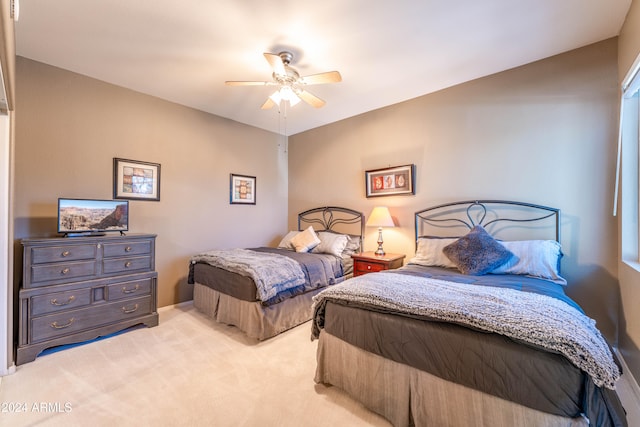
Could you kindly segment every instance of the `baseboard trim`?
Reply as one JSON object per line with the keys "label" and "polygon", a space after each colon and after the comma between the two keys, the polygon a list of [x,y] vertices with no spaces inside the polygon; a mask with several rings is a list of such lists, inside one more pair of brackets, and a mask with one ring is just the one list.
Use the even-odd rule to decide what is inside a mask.
{"label": "baseboard trim", "polygon": [[622,355],[619,351],[617,347],[613,348],[613,349],[622,367],[623,374],[631,389],[637,402],[640,404],[640,386],[631,372]]}
{"label": "baseboard trim", "polygon": [[186,301],[158,308],[158,312],[161,312],[177,308],[185,307],[188,306],[193,305],[193,300],[188,300],[190,301]]}
{"label": "baseboard trim", "polygon": [[16,371],[16,366],[17,365],[13,364],[6,369],[0,370],[0,382],[1,384],[2,377],[5,376],[14,374]]}

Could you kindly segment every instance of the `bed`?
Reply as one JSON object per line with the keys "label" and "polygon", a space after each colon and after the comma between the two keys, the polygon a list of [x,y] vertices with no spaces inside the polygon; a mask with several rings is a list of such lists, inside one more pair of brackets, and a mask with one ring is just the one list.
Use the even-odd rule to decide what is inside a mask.
{"label": "bed", "polygon": [[266,247],[242,249],[213,250],[191,256],[188,282],[194,285],[194,307],[218,322],[235,326],[252,338],[265,340],[311,319],[312,297],[326,287],[337,284],[352,276],[353,264],[350,254],[359,252],[363,242],[364,218],[362,213],[348,208],[331,206],[311,209],[298,214],[298,228],[287,233],[276,248]]}
{"label": "bed", "polygon": [[[389,420],[395,426],[626,426],[625,412],[614,389],[622,371],[610,348],[590,318],[563,292],[566,282],[560,273],[560,213],[558,209],[518,202],[481,200],[450,203],[422,210],[415,214],[416,254],[404,268],[359,276],[322,292],[315,297],[311,339],[318,339],[315,382],[339,387],[365,406]],[[538,238],[549,231],[554,238]]]}

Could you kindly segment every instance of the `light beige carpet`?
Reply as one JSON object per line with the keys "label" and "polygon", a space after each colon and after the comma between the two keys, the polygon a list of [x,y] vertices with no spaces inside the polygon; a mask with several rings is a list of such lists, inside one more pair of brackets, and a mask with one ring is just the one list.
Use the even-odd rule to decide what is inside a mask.
{"label": "light beige carpet", "polygon": [[[259,426],[390,426],[387,421],[365,409],[338,389],[314,384],[316,342],[311,342],[309,322],[264,342],[249,339],[235,328],[214,323],[188,303],[160,311],[160,326],[153,328],[140,328],[86,344],[42,355],[33,362],[18,367],[15,374],[0,378],[0,426],[214,426],[218,427]],[[637,384],[626,381],[624,375],[618,389],[628,414],[629,426],[640,426],[640,410]]]}
{"label": "light beige carpet", "polygon": [[335,388],[314,384],[316,342],[310,342],[310,322],[264,342],[252,341],[235,328],[217,324],[200,313],[189,303],[160,311],[160,326],[153,328],[140,328],[101,340],[40,356],[33,362],[18,366],[16,373],[2,378],[0,392],[0,426],[252,426],[389,426],[388,422],[367,410]]}

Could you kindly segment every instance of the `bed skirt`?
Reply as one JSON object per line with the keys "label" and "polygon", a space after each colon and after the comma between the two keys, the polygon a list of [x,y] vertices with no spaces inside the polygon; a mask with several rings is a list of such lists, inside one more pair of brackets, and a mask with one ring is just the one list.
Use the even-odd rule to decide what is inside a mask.
{"label": "bed skirt", "polygon": [[218,322],[236,326],[250,337],[260,340],[265,340],[310,320],[312,316],[312,297],[323,289],[318,289],[283,301],[271,306],[264,306],[259,302],[241,300],[215,290],[205,285],[195,282],[194,287],[194,306],[199,310]]}
{"label": "bed skirt", "polygon": [[[387,359],[354,346],[322,330],[318,342],[315,382],[336,386],[371,410],[386,418],[395,426],[480,426],[503,427],[521,426],[588,427],[588,421],[582,417],[571,419],[538,411],[440,378],[412,367]],[[362,367],[354,371],[353,366]]]}

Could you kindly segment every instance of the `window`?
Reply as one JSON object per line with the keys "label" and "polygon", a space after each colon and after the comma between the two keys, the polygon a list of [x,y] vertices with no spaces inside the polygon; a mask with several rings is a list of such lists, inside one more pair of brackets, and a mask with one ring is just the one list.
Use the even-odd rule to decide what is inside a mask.
{"label": "window", "polygon": [[621,223],[622,229],[621,237],[622,261],[640,262],[639,248],[638,243],[640,239],[638,223],[639,222],[640,186],[638,170],[640,161],[639,154],[640,94],[640,57],[637,58],[631,71],[625,79],[622,87],[623,91],[621,103],[620,120],[620,134],[616,183],[616,198],[618,194],[618,181],[621,185],[620,192]]}

